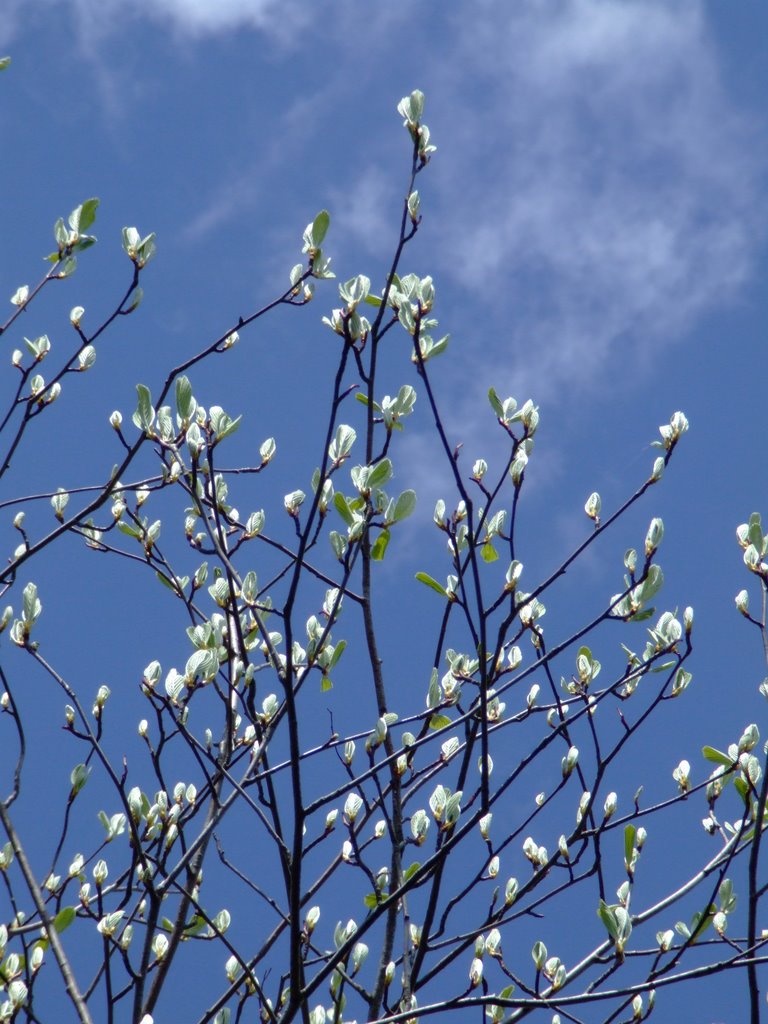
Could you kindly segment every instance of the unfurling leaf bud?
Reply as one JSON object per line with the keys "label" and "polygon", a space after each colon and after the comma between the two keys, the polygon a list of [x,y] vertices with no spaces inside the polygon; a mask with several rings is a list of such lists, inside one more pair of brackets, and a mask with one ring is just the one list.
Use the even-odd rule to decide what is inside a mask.
{"label": "unfurling leaf bud", "polygon": [[597,492],[593,492],[586,501],[584,508],[588,517],[594,521],[597,526],[600,521],[601,501],[600,495]]}

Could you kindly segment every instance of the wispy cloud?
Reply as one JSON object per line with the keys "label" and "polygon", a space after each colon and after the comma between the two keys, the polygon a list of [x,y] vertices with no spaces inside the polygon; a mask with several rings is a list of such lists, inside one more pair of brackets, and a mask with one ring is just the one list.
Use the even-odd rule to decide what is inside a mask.
{"label": "wispy cloud", "polygon": [[28,0],[4,0],[0,20],[0,45],[4,45],[41,16],[43,8],[65,4],[79,24],[80,32],[90,39],[125,32],[126,24],[145,18],[181,35],[200,37],[241,29],[265,32],[278,41],[287,45],[300,38],[302,28],[315,16],[311,7],[298,0],[133,0],[129,5],[122,0],[38,0],[33,10]]}
{"label": "wispy cloud", "polygon": [[[317,120],[314,114],[314,103],[324,104],[330,87],[323,85],[311,99],[301,97],[290,103],[282,115],[280,134],[261,143],[257,154],[243,165],[236,168],[207,195],[201,197],[200,211],[183,230],[182,238],[187,241],[199,241],[225,225],[246,215],[264,200],[259,188],[269,188],[269,182],[277,176],[288,161],[302,157],[302,148],[311,145],[318,131]],[[295,252],[295,239],[285,237],[286,224],[280,224],[279,229],[272,229],[269,251],[284,250],[287,258]]]}
{"label": "wispy cloud", "polygon": [[651,349],[686,331],[704,312],[727,301],[750,274],[761,228],[755,219],[757,180],[766,163],[750,136],[756,127],[725,93],[702,4],[671,5],[653,0],[566,0],[548,4],[527,0],[513,5],[480,4],[486,15],[464,19],[447,67],[463,69],[459,80],[440,72],[428,121],[451,126],[447,137],[438,137],[439,159],[451,169],[437,178],[442,198],[442,272],[494,316],[506,310],[505,336],[478,337],[467,358],[504,363],[509,380],[523,393],[535,383],[539,398],[569,382],[585,385],[614,347],[640,338]]}
{"label": "wispy cloud", "polygon": [[335,225],[340,235],[353,238],[366,252],[381,255],[382,239],[389,239],[393,233],[393,227],[401,213],[401,199],[391,175],[374,165],[357,172],[354,181],[342,190],[334,190],[331,194],[336,212]]}
{"label": "wispy cloud", "polygon": [[118,14],[120,19],[127,17],[138,18],[145,17],[186,35],[195,36],[226,32],[236,29],[263,30],[287,42],[306,21],[310,14],[295,0],[192,0],[134,0],[128,10],[123,0],[74,0],[82,22],[106,31],[114,28]]}

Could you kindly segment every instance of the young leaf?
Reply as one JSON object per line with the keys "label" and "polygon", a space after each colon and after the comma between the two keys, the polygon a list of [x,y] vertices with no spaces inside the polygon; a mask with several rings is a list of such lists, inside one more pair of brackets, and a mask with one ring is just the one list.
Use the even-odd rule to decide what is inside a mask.
{"label": "young leaf", "polygon": [[354,522],[354,518],[348,504],[347,500],[339,491],[334,494],[333,502],[334,506],[344,521],[348,526],[352,526]]}
{"label": "young leaf", "polygon": [[401,493],[396,502],[394,512],[394,521],[398,522],[410,516],[416,508],[416,493],[410,489]]}
{"label": "young leaf", "polygon": [[380,561],[383,559],[390,539],[390,531],[386,529],[381,531],[371,549],[371,556],[373,560]]}
{"label": "young leaf", "polygon": [[499,556],[492,544],[488,540],[481,549],[481,556],[484,562],[489,563],[496,561]]}
{"label": "young leaf", "polygon": [[177,411],[178,415],[182,421],[188,421],[195,412],[196,404],[193,399],[192,387],[189,380],[186,376],[182,376],[176,379],[175,392]]}
{"label": "young leaf", "polygon": [[437,730],[445,728],[451,725],[451,719],[443,714],[435,714],[430,717],[429,725],[430,729]]}
{"label": "young leaf", "polygon": [[383,486],[392,476],[392,462],[387,458],[383,458],[369,469],[370,470],[367,481],[367,487],[370,489]]}
{"label": "young leaf", "polygon": [[136,387],[138,395],[138,403],[137,408],[132,417],[134,423],[138,428],[146,433],[150,433],[155,416],[155,411],[151,403],[151,397],[149,389],[145,385],[139,384]]}
{"label": "young leaf", "polygon": [[425,572],[417,572],[415,578],[429,587],[439,594],[444,597],[448,596],[447,591],[434,579]]}
{"label": "young leaf", "polygon": [[92,198],[87,200],[73,211],[68,218],[70,226],[75,233],[79,235],[85,232],[95,222],[96,211],[99,205],[99,198]]}
{"label": "young leaf", "polygon": [[624,848],[625,862],[627,865],[631,864],[634,849],[636,830],[634,825],[629,824],[625,827],[624,834]]}
{"label": "young leaf", "polygon": [[727,754],[720,751],[715,748],[705,745],[702,749],[703,756],[709,761],[729,768],[733,766],[734,760]]}
{"label": "young leaf", "polygon": [[70,906],[62,909],[53,919],[53,925],[57,933],[61,933],[72,924],[76,917],[76,912],[75,908]]}

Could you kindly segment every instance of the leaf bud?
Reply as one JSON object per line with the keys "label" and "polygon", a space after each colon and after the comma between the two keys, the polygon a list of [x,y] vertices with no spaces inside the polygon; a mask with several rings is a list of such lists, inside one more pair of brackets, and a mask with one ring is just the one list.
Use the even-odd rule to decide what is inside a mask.
{"label": "leaf bud", "polygon": [[650,524],[645,540],[645,552],[646,558],[650,558],[654,554],[662,540],[664,531],[663,522],[660,518],[653,518]]}
{"label": "leaf bud", "polygon": [[678,784],[681,793],[687,793],[690,787],[690,781],[689,777],[690,771],[690,763],[686,760],[682,760],[672,773],[673,777]]}
{"label": "leaf bud", "polygon": [[21,307],[25,305],[29,295],[29,285],[21,285],[16,291],[11,298],[10,301],[14,306]]}
{"label": "leaf bud", "polygon": [[475,987],[481,983],[483,975],[483,963],[481,959],[475,956],[472,961],[469,973],[470,983],[471,987]]}
{"label": "leaf bud", "polygon": [[588,517],[594,521],[597,526],[600,521],[601,501],[600,495],[597,492],[593,492],[586,501],[584,508]]}
{"label": "leaf bud", "polygon": [[106,685],[101,685],[98,690],[95,700],[95,707],[103,708],[111,693],[110,688]]}
{"label": "leaf bud", "polygon": [[736,596],[735,600],[736,606],[739,612],[746,617],[749,615],[749,595],[747,590],[743,589]]}
{"label": "leaf bud", "polygon": [[563,778],[567,778],[572,772],[578,762],[579,752],[575,746],[571,746],[566,756],[562,758],[561,765],[562,774]]}
{"label": "leaf bud", "polygon": [[505,888],[505,905],[510,906],[513,904],[516,898],[519,886],[516,878],[512,877],[507,881]]}

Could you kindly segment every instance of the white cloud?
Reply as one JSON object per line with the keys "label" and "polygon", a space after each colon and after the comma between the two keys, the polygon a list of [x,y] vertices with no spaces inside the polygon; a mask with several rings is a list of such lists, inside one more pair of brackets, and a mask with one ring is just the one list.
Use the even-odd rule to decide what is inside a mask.
{"label": "white cloud", "polygon": [[[554,3],[524,0],[513,5],[481,4],[475,17],[465,20],[426,113],[439,146],[441,203],[441,251],[450,255],[441,268],[497,316],[504,312],[508,326],[503,337],[468,339],[467,360],[504,361],[507,378],[523,393],[536,384],[537,398],[562,387],[564,380],[584,386],[615,347],[641,340],[646,354],[688,330],[703,313],[731,298],[750,273],[760,231],[754,212],[761,157],[756,158],[747,118],[725,95],[701,3],[671,4],[658,0],[560,0]],[[437,121],[451,128],[442,138]]]}
{"label": "white cloud", "polygon": [[37,0],[34,6],[27,0],[3,0],[0,21],[0,46],[5,46],[25,30],[30,31],[38,20],[46,17],[45,9],[65,4],[76,20],[81,37],[91,42],[102,37],[125,33],[127,25],[143,17],[181,35],[197,38],[207,35],[242,30],[262,31],[281,44],[289,47],[298,44],[303,30],[316,14],[311,7],[300,0],[133,0],[128,4],[123,0]]}
{"label": "white cloud", "polygon": [[343,190],[333,190],[332,195],[332,206],[336,213],[334,226],[342,236],[351,236],[368,251],[380,256],[382,249],[382,240],[389,240],[393,234],[393,227],[401,213],[401,200],[391,176],[375,165],[356,173],[355,179],[351,185]]}
{"label": "white cloud", "polygon": [[138,0],[135,7],[156,20],[167,19],[179,27],[191,33],[229,30],[245,26],[261,29],[270,26],[285,8],[281,0],[203,0]]}
{"label": "white cloud", "polygon": [[[314,115],[314,105],[327,102],[330,91],[329,86],[321,86],[311,99],[299,98],[290,104],[281,117],[282,129],[279,135],[260,143],[257,154],[243,166],[239,166],[208,195],[201,196],[199,212],[183,230],[184,239],[197,241],[255,208],[263,199],[260,188],[269,189],[270,180],[279,175],[286,162],[301,156],[303,147],[310,145],[317,131],[317,121]],[[270,249],[288,247],[285,253],[294,254],[295,239],[285,239],[285,225],[281,225],[279,234],[272,241]]]}
{"label": "white cloud", "polygon": [[82,26],[88,25],[89,30],[113,31],[117,18],[145,17],[185,34],[196,36],[242,29],[262,30],[287,41],[304,25],[310,14],[295,0],[133,0],[128,10],[123,0],[75,0]]}

